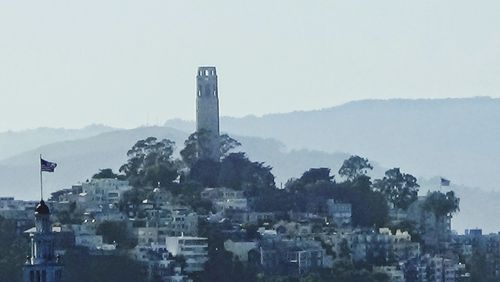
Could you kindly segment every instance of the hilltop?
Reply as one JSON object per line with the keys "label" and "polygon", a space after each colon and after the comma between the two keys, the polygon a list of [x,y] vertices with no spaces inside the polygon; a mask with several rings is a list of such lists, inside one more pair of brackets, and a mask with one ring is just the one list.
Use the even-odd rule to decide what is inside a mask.
{"label": "hilltop", "polygon": [[[230,134],[271,138],[281,141],[288,149],[308,149],[329,152],[351,152],[375,160],[385,167],[398,167],[423,177],[432,177],[438,175],[451,179],[455,183],[491,190],[497,189],[500,177],[497,171],[500,166],[500,147],[496,144],[500,137],[500,100],[484,97],[462,99],[376,100],[367,100],[352,102],[335,107],[318,110],[266,115],[261,117],[249,116],[241,118],[225,117],[221,119],[221,127]],[[189,132],[195,126],[191,121],[171,120],[165,125]]]}

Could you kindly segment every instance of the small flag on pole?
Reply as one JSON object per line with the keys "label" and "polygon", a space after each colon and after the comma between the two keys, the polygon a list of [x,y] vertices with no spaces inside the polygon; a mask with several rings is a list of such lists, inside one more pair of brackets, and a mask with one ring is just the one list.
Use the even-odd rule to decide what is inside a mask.
{"label": "small flag on pole", "polygon": [[41,160],[41,171],[46,172],[54,172],[54,171],[57,166],[57,164],[56,163],[47,161],[43,159],[39,159]]}
{"label": "small flag on pole", "polygon": [[444,179],[446,178],[441,178],[441,186],[450,186],[450,180]]}

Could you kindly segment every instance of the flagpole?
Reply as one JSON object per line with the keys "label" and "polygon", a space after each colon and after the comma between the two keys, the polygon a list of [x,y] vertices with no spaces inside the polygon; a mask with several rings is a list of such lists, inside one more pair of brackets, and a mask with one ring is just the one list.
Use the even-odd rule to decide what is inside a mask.
{"label": "flagpole", "polygon": [[40,153],[40,192],[41,200],[43,200],[43,186],[42,171],[41,164],[42,156]]}

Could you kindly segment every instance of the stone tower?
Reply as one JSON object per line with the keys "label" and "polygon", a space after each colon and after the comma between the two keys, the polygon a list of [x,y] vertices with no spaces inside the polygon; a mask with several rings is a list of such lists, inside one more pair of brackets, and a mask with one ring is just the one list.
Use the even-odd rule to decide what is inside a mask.
{"label": "stone tower", "polygon": [[206,151],[206,155],[198,156],[201,158],[208,158],[217,161],[220,159],[219,138],[220,133],[219,130],[219,111],[218,88],[217,75],[215,67],[199,67],[197,74],[197,86],[196,109],[196,131],[199,133],[204,132],[208,135],[209,139],[207,143],[208,150],[200,150],[202,153]]}
{"label": "stone tower", "polygon": [[23,282],[62,282],[62,269],[63,267],[58,256],[55,256],[54,245],[54,233],[52,232],[50,218],[50,212],[48,207],[42,199],[35,209],[35,231],[30,234],[31,242],[31,256],[27,258],[27,260],[23,268]]}

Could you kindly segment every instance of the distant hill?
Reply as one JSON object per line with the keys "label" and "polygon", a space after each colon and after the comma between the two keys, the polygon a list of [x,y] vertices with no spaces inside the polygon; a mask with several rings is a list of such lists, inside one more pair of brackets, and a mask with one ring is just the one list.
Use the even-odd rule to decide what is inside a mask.
{"label": "distant hill", "polygon": [[[355,153],[376,161],[385,167],[400,167],[405,171],[424,177],[443,176],[449,178],[455,183],[487,189],[497,189],[500,182],[500,147],[498,143],[500,134],[500,99],[477,97],[478,98],[455,99],[385,100],[367,100],[348,103],[340,106],[318,110],[266,115],[261,117],[250,116],[241,118],[224,117],[221,121],[221,128],[231,134],[271,138],[281,141],[287,147],[293,149],[308,149],[329,152],[346,152]],[[190,130],[195,126],[191,121],[171,120],[166,123],[168,126],[183,130]]]}
{"label": "distant hill", "polygon": [[91,125],[81,129],[48,128],[39,128],[21,131],[9,131],[0,133],[0,160],[3,159],[14,156],[23,152],[34,149],[40,146],[56,142],[79,139],[94,136],[102,133],[116,130],[117,129],[102,125]]}
{"label": "distant hill", "polygon": [[3,195],[10,195],[21,198],[28,199],[35,197],[39,186],[38,173],[39,175],[39,154],[42,153],[47,159],[59,163],[55,173],[44,173],[44,183],[46,187],[47,194],[58,189],[65,188],[72,184],[83,181],[89,178],[101,168],[106,168],[110,167],[116,169],[127,160],[126,153],[137,140],[152,136],[171,139],[175,141],[183,140],[186,134],[174,129],[167,130],[160,127],[144,127],[131,130],[121,130],[103,133],[95,136],[76,140],[58,142],[43,146],[0,161],[0,188]]}
{"label": "distant hill", "polygon": [[[500,136],[500,99],[471,98],[470,99],[361,101],[316,111],[269,115],[261,117],[221,118],[221,128],[243,144],[243,149],[252,160],[265,162],[273,167],[278,186],[289,178],[300,176],[302,172],[311,167],[330,167],[335,175],[343,160],[353,153],[367,157],[376,165],[372,176],[379,177],[386,168],[397,167],[418,177],[424,194],[429,189],[438,189],[439,176],[448,177],[452,182],[452,187],[461,199],[461,212],[453,219],[453,227],[462,233],[465,228],[481,227],[489,232],[500,230],[500,224],[493,217],[500,214],[500,190],[488,192],[473,187],[478,187],[495,189],[500,177],[497,171],[500,166],[500,146],[496,145]],[[38,195],[38,154],[42,153],[48,159],[58,162],[57,172],[44,174],[46,194],[78,182],[84,181],[100,169],[110,167],[116,169],[126,161],[126,152],[137,140],[152,136],[172,139],[180,149],[188,133],[193,131],[194,123],[180,120],[170,120],[167,127],[144,127],[128,130],[115,130],[105,127],[95,130],[69,130],[69,134],[61,134],[67,130],[51,129],[35,130],[25,134],[19,143],[6,149],[2,145],[0,154],[12,155],[0,161],[0,196],[13,196],[23,199],[35,199]],[[8,133],[0,133],[0,142]]]}
{"label": "distant hill", "polygon": [[[127,160],[126,153],[137,140],[151,136],[170,139],[176,143],[177,151],[181,149],[188,133],[165,127],[142,127],[136,129],[107,132],[96,136],[82,139],[53,143],[0,161],[0,190],[2,195],[25,199],[32,199],[37,197],[39,189],[39,154],[42,153],[47,159],[59,163],[55,173],[44,173],[44,182],[46,194],[69,186],[75,183],[84,181],[89,178],[101,168],[112,168],[116,170]],[[287,153],[283,144],[275,140],[251,137],[233,136],[243,144],[241,150],[245,151],[252,160],[264,162],[274,168],[273,173],[278,176],[276,180],[278,186],[291,177],[298,177],[307,169],[311,167],[332,167],[334,172],[339,169],[343,161],[349,155],[341,153],[327,153],[309,150],[295,150]]]}

